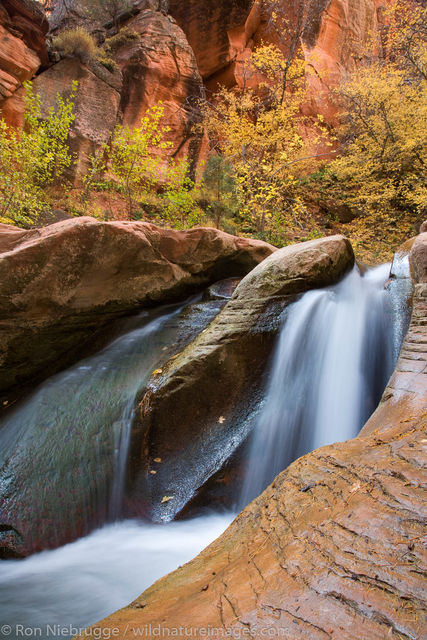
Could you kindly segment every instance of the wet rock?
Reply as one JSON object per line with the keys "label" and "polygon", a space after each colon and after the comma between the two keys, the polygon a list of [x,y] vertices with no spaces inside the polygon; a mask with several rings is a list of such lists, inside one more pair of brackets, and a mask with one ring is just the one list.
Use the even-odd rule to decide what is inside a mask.
{"label": "wet rock", "polygon": [[131,502],[123,500],[126,471],[125,467],[127,435],[132,427],[132,411],[135,397],[142,391],[152,371],[160,369],[175,352],[183,349],[216,315],[226,302],[218,300],[202,302],[197,300],[181,308],[179,304],[141,313],[127,319],[124,327],[104,349],[45,382],[23,403],[15,405],[0,423],[2,442],[0,450],[0,557],[22,556],[68,543],[111,520],[129,515],[135,511]]}
{"label": "wet rock", "polygon": [[213,229],[199,228],[181,232],[162,229],[150,224],[135,222],[105,223],[86,217],[60,222],[41,229],[27,231],[0,224],[0,334],[1,338],[0,355],[1,366],[0,389],[4,392],[35,378],[42,379],[83,356],[83,348],[112,320],[142,308],[178,299],[223,277],[244,275],[274,251],[273,247],[263,242],[235,237]]}
{"label": "wet rock", "polygon": [[410,250],[409,257],[414,283],[412,299],[412,314],[410,326],[403,343],[395,370],[384,393],[380,405],[362,430],[362,434],[382,436],[382,432],[398,424],[402,429],[418,423],[420,414],[426,416],[427,410],[427,253],[427,233],[422,233],[415,240]]}
{"label": "wet rock", "polygon": [[[254,269],[241,281],[225,308],[202,334],[164,367],[160,375],[154,377],[140,405],[139,428],[130,454],[133,477],[131,495],[134,503],[152,504],[150,516],[156,520],[171,519],[195,493],[230,457],[248,434],[263,387],[263,376],[280,324],[280,315],[287,304],[308,289],[333,284],[353,265],[354,258],[350,243],[341,235],[286,247],[277,251]],[[148,466],[153,458],[162,458],[162,463],[155,476],[147,474]],[[173,496],[173,500],[162,503],[163,496]]]}
{"label": "wet rock", "polygon": [[410,260],[415,280],[420,283],[427,283],[427,232],[422,232],[416,239],[411,249],[410,256]]}

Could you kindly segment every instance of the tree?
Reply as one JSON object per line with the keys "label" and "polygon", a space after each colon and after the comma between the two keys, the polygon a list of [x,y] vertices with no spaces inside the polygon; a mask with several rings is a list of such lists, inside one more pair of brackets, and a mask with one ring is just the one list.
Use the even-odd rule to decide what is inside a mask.
{"label": "tree", "polygon": [[215,154],[210,157],[207,163],[203,176],[203,184],[210,197],[209,199],[211,203],[208,208],[208,212],[212,214],[215,220],[216,228],[220,228],[222,219],[235,214],[237,208],[236,193],[236,184],[233,175],[233,167],[224,156]]}
{"label": "tree", "polygon": [[342,155],[330,163],[326,171],[327,188],[330,194],[333,190],[338,198],[359,210],[360,215],[352,226],[356,246],[375,243],[392,244],[411,232],[413,225],[424,217],[427,207],[426,165],[427,161],[427,121],[426,80],[411,82],[404,70],[398,68],[393,64],[378,63],[357,71],[339,90],[347,105],[346,122],[341,131]]}
{"label": "tree", "polygon": [[70,96],[65,99],[57,93],[55,106],[50,108],[46,117],[41,117],[41,97],[34,94],[31,83],[26,83],[26,94],[25,129],[18,132],[8,127],[4,119],[0,119],[0,221],[22,226],[35,223],[39,215],[47,206],[46,188],[55,182],[59,187],[63,182],[65,172],[74,160],[68,149],[68,137],[71,126],[74,120],[73,101],[78,83],[73,83]]}
{"label": "tree", "polygon": [[[309,162],[316,153],[310,153],[301,132],[308,121],[301,113],[300,106],[305,100],[306,87],[304,69],[305,62],[301,56],[295,56],[290,65],[276,45],[263,45],[254,51],[250,64],[264,77],[256,89],[244,88],[238,91],[221,88],[211,101],[203,103],[204,125],[208,132],[213,149],[221,154],[232,167],[240,208],[245,230],[279,242],[286,242],[288,229],[298,224],[304,208],[299,192],[299,175],[309,168]],[[317,121],[319,140],[323,137],[323,125],[321,119]],[[314,137],[310,142],[313,147],[316,143]]]}
{"label": "tree", "polygon": [[158,153],[171,147],[171,143],[165,140],[165,136],[171,128],[160,124],[165,112],[161,102],[146,111],[145,115],[141,120],[139,127],[130,128],[129,126],[117,125],[114,131],[112,142],[106,149],[110,157],[110,169],[113,176],[124,193],[127,201],[128,217],[132,217],[137,199],[154,187],[158,183],[162,173],[162,158]]}

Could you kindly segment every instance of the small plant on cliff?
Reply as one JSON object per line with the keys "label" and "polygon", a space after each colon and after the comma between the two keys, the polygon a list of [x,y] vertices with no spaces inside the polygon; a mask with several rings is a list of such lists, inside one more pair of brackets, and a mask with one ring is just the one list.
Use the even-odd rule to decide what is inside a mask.
{"label": "small plant on cliff", "polygon": [[130,42],[134,42],[140,38],[140,35],[136,32],[131,30],[127,27],[123,27],[118,33],[106,39],[103,46],[106,52],[110,53],[114,52],[121,47],[126,44]]}
{"label": "small plant on cliff", "polygon": [[57,94],[55,107],[50,108],[42,119],[41,97],[34,94],[31,83],[26,83],[26,96],[25,129],[19,132],[8,127],[4,119],[0,119],[0,221],[22,226],[34,224],[41,212],[47,207],[46,187],[54,182],[60,186],[63,182],[64,173],[73,161],[67,142],[70,128],[74,120],[73,101],[78,83],[73,83],[71,94],[66,99]]}
{"label": "small plant on cliff", "polygon": [[98,48],[94,38],[88,31],[78,26],[77,28],[69,29],[62,32],[54,38],[52,44],[53,48],[63,52],[64,54],[78,58],[84,63],[96,58],[98,53]]}

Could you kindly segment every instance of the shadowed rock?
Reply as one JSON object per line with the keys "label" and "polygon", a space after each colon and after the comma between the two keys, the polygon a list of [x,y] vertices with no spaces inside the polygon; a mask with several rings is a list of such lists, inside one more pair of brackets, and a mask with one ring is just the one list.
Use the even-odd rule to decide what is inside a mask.
{"label": "shadowed rock", "polygon": [[142,308],[182,298],[190,293],[224,277],[244,275],[276,249],[260,241],[238,238],[211,228],[199,228],[187,231],[170,231],[147,223],[131,222],[104,223],[88,217],[63,221],[41,229],[27,231],[0,224],[0,360],[1,364],[0,389],[4,391],[32,379],[45,377],[84,355],[84,348],[112,320]]}
{"label": "shadowed rock", "polygon": [[[263,374],[280,325],[279,317],[285,306],[298,295],[312,288],[327,286],[338,281],[353,264],[354,256],[350,243],[343,236],[333,236],[287,247],[275,252],[241,281],[227,305],[205,331],[201,334],[181,353],[172,358],[159,375],[154,376],[141,403],[138,429],[131,450],[131,460],[133,481],[131,493],[134,503],[152,504],[151,517],[156,520],[169,519],[182,509],[199,487],[220,468],[247,436],[252,418],[263,387]],[[154,476],[147,473],[154,458],[161,458],[162,462]],[[170,501],[162,502],[163,496],[174,496]]]}

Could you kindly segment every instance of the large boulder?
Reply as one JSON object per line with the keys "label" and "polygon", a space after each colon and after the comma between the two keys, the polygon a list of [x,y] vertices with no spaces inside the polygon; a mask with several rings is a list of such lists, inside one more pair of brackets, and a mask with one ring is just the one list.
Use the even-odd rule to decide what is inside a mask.
{"label": "large boulder", "polygon": [[28,231],[0,224],[0,359],[1,363],[0,388],[2,393],[35,378],[43,378],[83,356],[86,345],[94,340],[103,328],[114,319],[147,307],[181,298],[198,289],[224,277],[244,275],[275,250],[272,246],[260,241],[238,238],[211,228],[199,228],[186,231],[174,231],[139,222],[100,222],[87,216]]}
{"label": "large boulder", "polygon": [[[151,504],[150,517],[156,520],[166,520],[175,516],[195,493],[224,463],[244,440],[249,431],[263,385],[263,376],[280,324],[280,315],[287,304],[308,289],[330,285],[338,281],[353,265],[354,257],[350,243],[341,235],[281,248],[260,264],[241,281],[227,305],[207,329],[153,377],[141,402],[138,423],[130,456],[133,478],[131,497],[134,504]],[[152,459],[162,459],[155,475],[148,474]],[[171,497],[169,501],[163,501],[164,496]]]}
{"label": "large boulder", "polygon": [[[244,510],[224,534],[191,562],[157,582],[127,607],[94,626],[97,634],[112,628],[136,634],[142,629],[155,629],[159,637],[174,629],[191,629],[192,638],[206,637],[208,629],[225,636],[261,638],[275,636],[292,638],[352,640],[356,637],[374,639],[423,637],[427,604],[425,585],[425,553],[423,549],[425,534],[426,437],[427,421],[426,409],[427,315],[425,283],[416,281],[412,321],[394,377],[386,393],[393,395],[393,400],[383,402],[380,420],[363,430],[356,439],[322,448],[299,459],[277,477],[270,487]],[[416,241],[419,251],[427,252],[425,237]]]}

